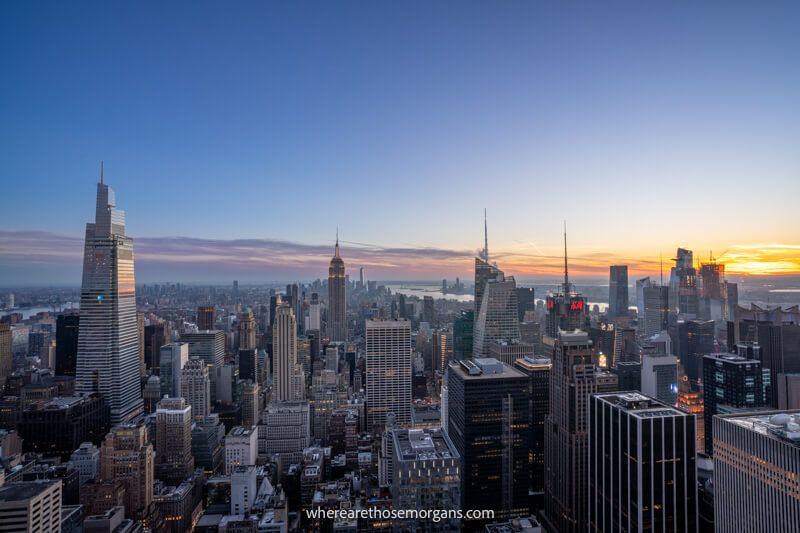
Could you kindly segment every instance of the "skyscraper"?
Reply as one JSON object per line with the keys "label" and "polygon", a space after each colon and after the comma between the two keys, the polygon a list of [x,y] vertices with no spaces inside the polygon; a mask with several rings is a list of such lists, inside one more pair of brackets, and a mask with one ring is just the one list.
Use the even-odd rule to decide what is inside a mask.
{"label": "skyscraper", "polygon": [[212,403],[216,402],[216,379],[218,370],[224,365],[225,349],[225,332],[217,330],[206,330],[208,331],[190,332],[186,332],[182,333],[180,338],[181,342],[189,343],[189,357],[203,360],[208,367],[211,384]]}
{"label": "skyscraper", "polygon": [[11,374],[13,367],[13,338],[11,329],[9,324],[5,322],[0,322],[0,389],[5,386],[7,377]]}
{"label": "skyscraper", "polygon": [[727,353],[706,354],[703,361],[704,436],[706,454],[713,454],[713,429],[712,420],[714,415],[721,414],[721,406],[730,407],[740,410],[750,410],[767,405],[767,387],[769,383],[769,370],[763,369],[760,360]]}
{"label": "skyscraper", "polygon": [[495,509],[495,518],[507,518],[527,514],[530,473],[529,453],[530,449],[529,378],[520,371],[492,358],[475,358],[449,364],[447,378],[447,433],[462,459],[462,509]]}
{"label": "skyscraper", "polygon": [[375,427],[384,428],[387,414],[393,413],[398,427],[411,427],[411,370],[412,366],[411,355],[411,329],[409,320],[366,320],[366,380],[367,402],[367,427],[370,431]]}
{"label": "skyscraper", "polygon": [[181,386],[180,394],[192,408],[192,414],[195,419],[203,419],[211,414],[210,400],[211,396],[210,379],[207,365],[202,360],[195,358],[191,358],[185,363],[181,372],[180,386]]}
{"label": "skyscraper", "polygon": [[526,357],[514,361],[514,368],[528,376],[529,392],[530,436],[529,462],[530,466],[530,474],[529,493],[532,497],[537,508],[542,508],[544,496],[544,477],[545,471],[544,458],[545,421],[547,417],[549,408],[549,383],[552,364],[550,358],[538,357]]}
{"label": "skyscraper", "polygon": [[192,407],[182,398],[164,398],[158,404],[156,411],[156,446],[155,467],[156,477],[169,485],[177,486],[194,471],[194,459],[191,452]]}
{"label": "skyscraper", "polygon": [[337,236],[334,256],[330,262],[328,280],[328,336],[330,341],[347,341],[346,302],[346,288],[345,265],[340,255],[338,233],[337,231]]}
{"label": "skyscraper", "polygon": [[699,307],[698,300],[697,274],[693,262],[693,254],[691,250],[678,248],[675,260],[675,266],[671,269],[669,291],[669,299],[670,311],[690,317],[697,317]]}
{"label": "skyscraper", "polygon": [[295,390],[297,383],[295,377],[298,371],[297,352],[297,331],[294,313],[289,303],[279,300],[276,312],[272,338],[273,342],[273,401],[287,401],[297,399],[301,391]]}
{"label": "skyscraper", "polygon": [[111,432],[107,434],[101,446],[100,458],[101,476],[102,481],[121,481],[125,488],[125,497],[124,501],[126,516],[132,519],[138,519],[149,514],[153,498],[154,466],[154,453],[152,445],[148,442],[146,425],[127,423],[112,428]]}
{"label": "skyscraper", "polygon": [[181,390],[181,373],[183,367],[189,359],[189,347],[187,343],[183,342],[176,342],[162,346],[160,352],[160,374],[161,396],[180,396]]}
{"label": "skyscraper", "polygon": [[489,357],[491,344],[495,341],[506,341],[510,342],[519,341],[520,337],[517,303],[516,284],[515,279],[511,276],[506,277],[499,272],[496,278],[487,280],[484,286],[481,305],[475,324],[473,334],[473,357]]}
{"label": "skyscraper", "polygon": [[453,356],[455,360],[462,360],[472,357],[473,349],[474,315],[474,311],[470,310],[463,310],[454,318],[453,327]]}
{"label": "skyscraper", "polygon": [[588,402],[591,394],[617,391],[617,379],[615,375],[597,370],[594,351],[587,333],[580,331],[569,332],[561,331],[554,343],[550,384],[549,413],[545,423],[545,515],[551,529],[563,533],[585,532],[588,525],[588,486]]}
{"label": "skyscraper", "polygon": [[627,265],[610,265],[609,297],[608,318],[628,317],[628,269]]}
{"label": "skyscraper", "polygon": [[197,317],[196,324],[199,331],[214,329],[214,318],[215,310],[214,306],[199,306],[197,309]]}
{"label": "skyscraper", "polygon": [[140,382],[140,369],[135,290],[133,240],[125,234],[125,213],[117,209],[113,190],[105,184],[101,165],[101,174],[97,189],[95,221],[86,225],[76,377],[76,390],[83,393],[100,392],[106,399],[111,411],[112,425],[129,420],[143,412]]}
{"label": "skyscraper", "polygon": [[144,362],[146,371],[159,375],[160,370],[159,366],[160,362],[160,351],[161,347],[172,342],[172,336],[171,329],[168,322],[164,321],[162,322],[152,323],[144,327]]}
{"label": "skyscraper", "polygon": [[251,309],[247,308],[239,317],[239,326],[238,330],[239,336],[239,341],[238,346],[239,350],[254,350],[257,348],[256,343],[256,336],[257,330],[255,318]]}
{"label": "skyscraper", "polygon": [[643,306],[643,314],[639,316],[639,332],[648,337],[654,335],[668,328],[669,300],[669,287],[650,283],[649,285],[642,288]]}
{"label": "skyscraper", "polygon": [[559,331],[587,330],[589,325],[588,307],[586,299],[580,294],[574,291],[569,279],[568,268],[567,243],[566,226],[564,236],[564,281],[560,291],[546,297],[546,313],[545,334],[554,339],[558,336]]}
{"label": "skyscraper", "polygon": [[694,416],[681,411],[636,392],[591,395],[589,403],[589,461],[588,466],[589,500],[589,532],[623,531],[631,532],[660,531],[698,532],[698,520]]}
{"label": "skyscraper", "polygon": [[55,371],[56,375],[69,376],[75,376],[76,370],[78,344],[79,318],[79,314],[61,314],[57,316],[56,327],[56,350]]}

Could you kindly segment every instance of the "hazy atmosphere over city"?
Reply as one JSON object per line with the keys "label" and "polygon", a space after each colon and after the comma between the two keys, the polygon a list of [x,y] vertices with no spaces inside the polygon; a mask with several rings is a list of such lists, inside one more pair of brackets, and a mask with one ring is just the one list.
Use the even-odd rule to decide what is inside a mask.
{"label": "hazy atmosphere over city", "polygon": [[7,1],[0,7],[0,531],[56,533],[535,533],[800,531],[800,3],[786,1],[606,2],[484,1]]}

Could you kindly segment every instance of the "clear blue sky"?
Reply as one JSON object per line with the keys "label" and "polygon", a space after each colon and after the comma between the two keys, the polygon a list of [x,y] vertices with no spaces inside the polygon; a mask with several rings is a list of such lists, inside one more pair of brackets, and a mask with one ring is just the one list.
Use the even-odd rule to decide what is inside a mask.
{"label": "clear blue sky", "polygon": [[[337,223],[344,240],[383,246],[473,251],[481,244],[482,210],[489,209],[491,246],[500,253],[556,255],[562,219],[567,218],[576,256],[598,253],[654,257],[681,245],[703,249],[767,243],[798,244],[800,169],[800,3],[792,2],[495,2],[17,2],[0,2],[0,178],[3,188],[0,228],[10,233],[35,230],[79,238],[91,214],[100,158],[135,237],[260,238],[330,246]],[[0,241],[0,275],[24,277],[32,271]],[[432,279],[442,265],[431,265]]]}

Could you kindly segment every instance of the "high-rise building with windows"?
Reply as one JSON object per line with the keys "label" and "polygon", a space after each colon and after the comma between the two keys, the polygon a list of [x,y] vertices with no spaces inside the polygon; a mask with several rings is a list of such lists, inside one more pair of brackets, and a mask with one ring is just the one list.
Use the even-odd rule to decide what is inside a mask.
{"label": "high-rise building with windows", "polygon": [[183,366],[189,361],[189,345],[184,342],[176,342],[162,346],[160,350],[160,356],[159,361],[161,393],[162,396],[180,396],[181,392],[181,379]]}
{"label": "high-rise building with windows", "polygon": [[695,426],[694,416],[657,401],[637,392],[621,392],[609,394],[594,394],[589,399],[588,512],[588,523],[590,532],[623,531],[671,531],[698,532],[698,515],[696,475]]}
{"label": "high-rise building with windows", "polygon": [[5,322],[0,322],[0,387],[4,387],[6,383],[6,378],[11,374],[13,367],[13,336],[10,325]]}
{"label": "high-rise building with windows", "polygon": [[62,484],[60,480],[37,480],[7,483],[0,488],[0,530],[5,531],[40,533],[62,531],[61,525],[62,515]]}
{"label": "high-rise building with windows", "polygon": [[366,380],[367,402],[367,430],[384,427],[387,415],[392,412],[398,427],[411,427],[412,372],[411,328],[409,320],[366,320]]}
{"label": "high-rise building with windows", "polygon": [[800,422],[800,411],[776,411],[770,412],[733,414],[716,416],[713,420],[714,474],[714,519],[716,531],[800,531]]}
{"label": "high-rise building with windows", "polygon": [[643,302],[643,313],[639,317],[639,333],[648,337],[657,334],[662,331],[667,330],[668,326],[669,304],[669,287],[655,284],[651,284],[642,288]]}
{"label": "high-rise building with windows", "polygon": [[474,358],[449,364],[447,378],[447,433],[462,459],[462,509],[495,509],[495,518],[506,518],[528,514],[530,474],[530,424],[529,377],[520,371],[492,358]]}
{"label": "high-rise building with windows", "polygon": [[473,351],[474,311],[470,310],[465,311],[463,310],[454,318],[453,327],[453,356],[455,360],[464,360],[472,357]]}
{"label": "high-rise building with windows", "polygon": [[530,443],[529,454],[530,474],[529,493],[536,508],[542,508],[544,497],[544,481],[545,467],[544,458],[545,421],[547,417],[549,408],[549,383],[552,366],[552,361],[548,358],[535,356],[517,359],[513,366],[528,377],[529,391],[528,389],[530,422]]}
{"label": "high-rise building with windows", "polygon": [[610,265],[609,292],[609,300],[608,315],[610,319],[628,316],[628,269],[627,265]]}
{"label": "high-rise building with windows", "polygon": [[197,309],[197,315],[196,324],[199,330],[201,331],[214,329],[215,315],[215,306],[199,306]]}
{"label": "high-rise building with windows", "polygon": [[588,526],[588,451],[589,446],[588,429],[588,402],[591,394],[617,391],[617,376],[597,368],[596,356],[587,333],[580,331],[567,332],[560,331],[553,348],[548,417],[545,422],[545,518],[552,530],[564,533],[585,532]]}
{"label": "high-rise building with windows", "polygon": [[274,321],[272,338],[273,346],[273,401],[289,401],[303,398],[302,381],[297,379],[298,374],[303,375],[302,366],[298,364],[297,355],[297,328],[294,313],[289,303],[279,300]]}
{"label": "high-rise building with windows", "polygon": [[177,486],[194,471],[194,459],[191,452],[192,408],[183,398],[164,398],[158,404],[156,411],[156,439],[155,472],[157,477],[168,485]]}
{"label": "high-rise building with windows", "polygon": [[247,308],[239,317],[238,333],[239,337],[238,342],[238,350],[254,350],[257,348],[256,341],[257,328],[255,318],[251,309]]}
{"label": "high-rise building with windows", "polygon": [[704,434],[706,454],[713,454],[713,432],[712,417],[721,413],[722,406],[739,410],[752,410],[767,405],[767,392],[770,378],[768,370],[762,368],[761,360],[728,353],[717,353],[704,356],[703,364]]}
{"label": "high-rise building with windows", "polygon": [[126,516],[134,520],[149,516],[153,499],[154,467],[154,447],[149,443],[147,427],[142,424],[126,423],[112,428],[103,441],[100,453],[101,481],[121,481],[125,488],[124,502]]}
{"label": "high-rise building with windows", "polygon": [[216,400],[216,379],[218,371],[225,365],[225,332],[218,330],[204,330],[196,332],[185,332],[181,334],[180,341],[189,344],[189,357],[199,359],[205,362],[209,371],[209,378],[211,383],[212,405]]}
{"label": "high-rise building with windows", "polygon": [[207,365],[202,360],[195,358],[191,358],[185,363],[181,372],[180,388],[181,386],[180,394],[192,408],[192,414],[194,419],[203,419],[211,414],[211,390],[209,374]]}
{"label": "high-rise building with windows", "polygon": [[689,317],[697,317],[699,309],[699,289],[697,285],[697,273],[694,264],[692,251],[678,247],[675,262],[675,266],[671,268],[669,290],[669,301],[670,311]]}
{"label": "high-rise building with windows", "polygon": [[517,316],[516,283],[514,277],[506,277],[499,273],[497,278],[487,280],[484,287],[480,310],[476,319],[473,334],[473,357],[490,357],[491,346],[493,342],[498,341],[515,342],[520,340],[519,322]]}
{"label": "high-rise building with windows", "polygon": [[76,376],[76,391],[85,393],[98,392],[104,396],[110,408],[112,424],[132,419],[143,412],[140,377],[139,343],[136,312],[133,242],[125,233],[125,216],[123,211],[117,209],[113,190],[105,184],[101,165],[101,176],[97,187],[95,221],[86,225]]}
{"label": "high-rise building with windows", "polygon": [[346,282],[345,265],[340,255],[338,233],[337,231],[337,236],[334,256],[330,262],[328,280],[328,314],[327,331],[329,340],[336,342],[336,341],[347,342],[346,295]]}
{"label": "high-rise building with windows", "polygon": [[158,375],[160,371],[159,365],[160,363],[159,359],[161,347],[172,342],[172,334],[170,326],[168,322],[164,321],[162,322],[152,323],[144,326],[144,337],[143,341],[144,347],[144,363],[146,371]]}

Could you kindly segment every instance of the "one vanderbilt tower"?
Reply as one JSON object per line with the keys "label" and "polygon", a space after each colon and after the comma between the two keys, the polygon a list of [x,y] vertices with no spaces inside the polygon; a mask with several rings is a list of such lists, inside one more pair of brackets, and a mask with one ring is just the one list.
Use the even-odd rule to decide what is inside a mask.
{"label": "one vanderbilt tower", "polygon": [[87,223],[86,228],[81,296],[76,379],[77,392],[100,392],[110,407],[112,425],[127,421],[143,413],[143,404],[139,381],[139,366],[135,292],[133,246],[132,239],[125,234],[125,214],[116,208],[114,191],[104,183],[103,168],[101,163],[100,181],[97,186],[95,223]]}

